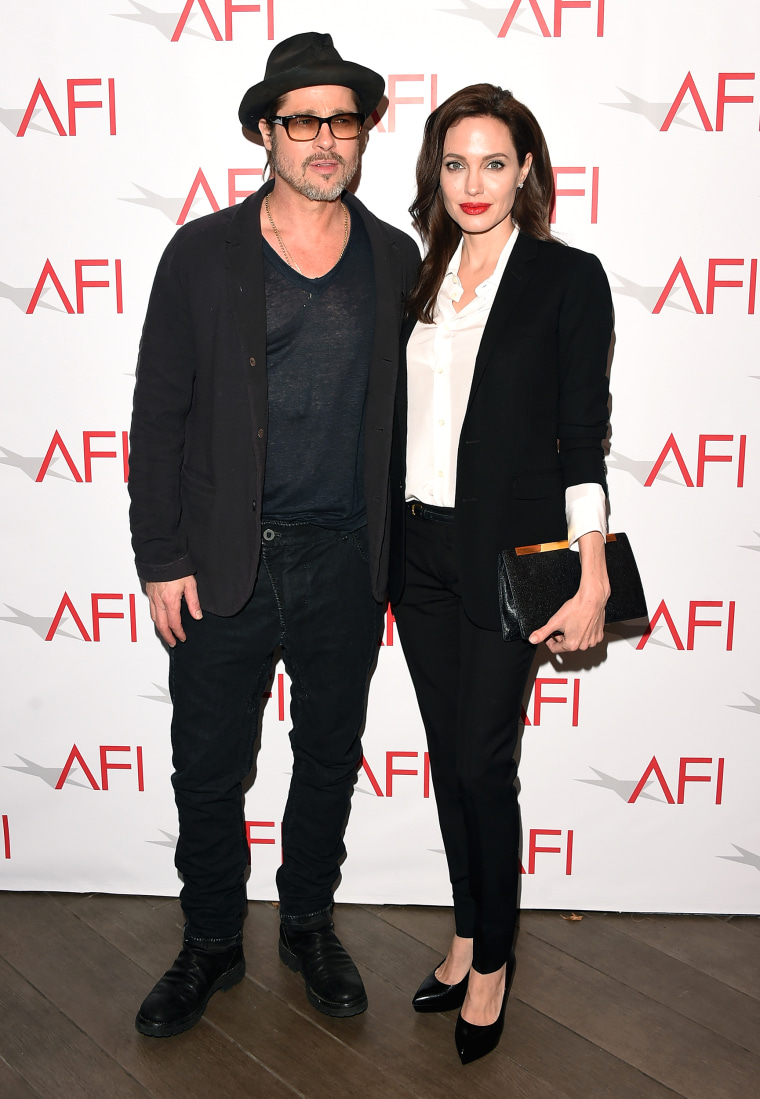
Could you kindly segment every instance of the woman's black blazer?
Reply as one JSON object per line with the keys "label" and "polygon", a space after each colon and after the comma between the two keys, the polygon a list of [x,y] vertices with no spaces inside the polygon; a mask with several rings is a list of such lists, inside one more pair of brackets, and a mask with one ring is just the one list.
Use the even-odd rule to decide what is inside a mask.
{"label": "woman's black blazer", "polygon": [[[566,539],[565,488],[577,484],[596,481],[606,490],[603,444],[608,422],[608,362],[613,325],[610,288],[602,266],[594,255],[555,242],[539,241],[520,232],[496,294],[477,355],[472,385],[458,449],[456,489],[456,537],[464,608],[469,618],[482,628],[499,629],[497,561],[501,548]],[[404,504],[407,415],[406,357],[402,353],[395,411],[391,471],[392,510],[390,596],[393,603],[402,596],[404,581]],[[402,335],[404,349],[415,323],[408,321]]]}

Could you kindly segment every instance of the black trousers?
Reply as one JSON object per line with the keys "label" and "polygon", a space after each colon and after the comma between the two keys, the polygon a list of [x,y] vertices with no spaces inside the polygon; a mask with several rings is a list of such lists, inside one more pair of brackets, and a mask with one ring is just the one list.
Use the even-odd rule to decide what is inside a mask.
{"label": "black trousers", "polygon": [[261,564],[255,590],[246,607],[230,618],[205,613],[199,622],[182,610],[187,639],[171,652],[170,685],[174,708],[172,731],[174,773],[172,777],[180,825],[175,863],[184,881],[181,896],[189,936],[196,942],[231,943],[239,938],[246,901],[245,878],[250,854],[245,836],[242,784],[251,769],[262,694],[270,675],[273,653],[279,645],[292,682],[291,701],[293,772],[283,819],[283,862],[277,874],[281,918],[304,922],[329,912],[345,849],[342,838],[361,753],[360,732],[364,721],[368,675],[378,651],[383,609],[371,596],[365,528],[350,534],[305,524],[264,524]]}
{"label": "black trousers", "polygon": [[[514,759],[519,731],[520,706],[535,651],[526,641],[503,642],[500,632],[479,628],[468,619],[461,603],[453,524],[419,518],[406,514],[406,579],[402,598],[394,608],[399,635],[412,678],[428,740],[432,779],[452,887],[457,935],[474,938],[474,968],[486,974],[502,967],[512,947],[517,917],[520,822],[515,782],[517,767]],[[494,560],[494,595],[496,599],[497,564]]]}

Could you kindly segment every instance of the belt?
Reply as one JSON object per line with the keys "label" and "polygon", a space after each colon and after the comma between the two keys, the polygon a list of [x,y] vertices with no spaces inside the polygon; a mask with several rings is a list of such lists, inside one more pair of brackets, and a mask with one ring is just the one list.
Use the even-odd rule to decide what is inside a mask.
{"label": "belt", "polygon": [[410,515],[416,518],[428,521],[451,523],[455,521],[455,509],[426,504],[413,500],[406,503],[407,510]]}

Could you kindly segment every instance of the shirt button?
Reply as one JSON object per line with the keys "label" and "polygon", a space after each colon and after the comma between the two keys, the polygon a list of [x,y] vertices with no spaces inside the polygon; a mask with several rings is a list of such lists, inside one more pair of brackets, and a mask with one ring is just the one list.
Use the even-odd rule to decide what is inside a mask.
{"label": "shirt button", "polygon": [[439,470],[437,474],[438,477],[443,477],[443,471],[441,471]]}
{"label": "shirt button", "polygon": [[442,367],[439,367],[437,371],[438,374],[442,374],[444,371]]}
{"label": "shirt button", "polygon": [[438,424],[440,426],[444,426],[445,422],[443,419],[439,419]]}

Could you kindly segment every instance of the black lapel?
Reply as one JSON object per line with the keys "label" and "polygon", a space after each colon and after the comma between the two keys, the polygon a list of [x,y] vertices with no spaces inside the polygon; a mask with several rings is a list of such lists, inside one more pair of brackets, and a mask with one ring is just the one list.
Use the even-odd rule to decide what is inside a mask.
{"label": "black lapel", "polygon": [[375,336],[372,353],[372,364],[376,367],[381,360],[388,362],[395,359],[395,351],[389,351],[397,338],[398,326],[398,306],[401,282],[400,275],[400,257],[396,243],[385,230],[381,222],[350,192],[345,192],[343,197],[353,216],[361,217],[369,238],[372,249],[376,296]]}
{"label": "black lapel", "polygon": [[274,187],[271,181],[239,205],[231,219],[225,244],[225,274],[228,298],[243,357],[251,423],[251,435],[258,471],[259,492],[262,490],[265,463],[266,441],[261,429],[268,423],[267,409],[266,344],[267,332],[262,240],[260,224],[260,210],[264,195]]}
{"label": "black lapel", "polygon": [[401,259],[398,246],[379,220],[352,194],[344,192],[344,200],[354,216],[361,217],[371,244],[375,282],[376,308],[367,397],[367,412],[365,440],[365,450],[377,432],[384,436],[392,420],[398,357],[398,338],[401,303]]}
{"label": "black lapel", "polygon": [[501,333],[513,314],[528,280],[536,272],[532,265],[541,246],[539,242],[523,233],[519,233],[495,296],[478,350],[469,400],[471,401],[482,379],[490,355]]}
{"label": "black lapel", "polygon": [[254,357],[257,365],[265,366],[266,346],[266,316],[264,284],[262,238],[260,227],[260,208],[264,197],[274,186],[273,181],[269,181],[239,206],[232,218],[227,232],[225,266],[228,297],[235,322],[241,347],[247,357]]}
{"label": "black lapel", "polygon": [[406,351],[409,340],[417,322],[415,318],[409,315],[404,319],[400,339],[400,355],[396,393],[396,406],[399,426],[404,432],[404,447],[406,442],[407,412],[408,404],[407,365],[407,355]]}

